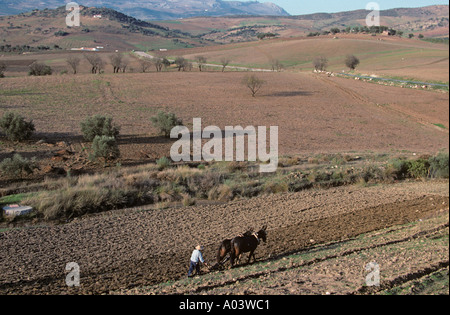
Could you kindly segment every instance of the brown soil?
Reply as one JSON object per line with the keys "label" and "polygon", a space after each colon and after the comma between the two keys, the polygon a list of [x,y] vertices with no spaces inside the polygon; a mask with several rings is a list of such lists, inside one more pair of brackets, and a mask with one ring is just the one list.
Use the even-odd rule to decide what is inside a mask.
{"label": "brown soil", "polygon": [[[12,143],[2,138],[2,150],[0,160],[18,153],[28,158],[37,157],[41,164],[39,176],[57,173],[61,169],[74,175],[83,170],[94,170],[100,167],[88,161],[90,143],[83,143],[79,123],[94,114],[110,115],[121,128],[119,143],[122,157],[119,161],[123,166],[151,162],[163,156],[168,156],[172,141],[159,136],[149,119],[159,110],[171,111],[181,117],[188,128],[192,129],[192,118],[202,117],[202,128],[213,125],[223,128],[227,126],[279,126],[279,147],[281,155],[289,155],[342,152],[378,152],[395,154],[399,152],[435,154],[439,149],[448,148],[448,129],[449,123],[448,94],[384,86],[346,79],[301,73],[261,73],[257,75],[268,82],[256,98],[240,83],[245,73],[176,73],[171,72],[140,74],[58,76],[42,78],[9,78],[2,81],[3,96],[0,100],[0,114],[13,110],[34,121],[37,135],[27,143]],[[74,153],[55,159],[55,154],[63,149]]]}
{"label": "brown soil", "polygon": [[[237,201],[219,205],[207,205],[184,208],[154,209],[148,211],[130,210],[107,213],[80,219],[64,225],[23,228],[1,232],[0,237],[0,294],[97,294],[154,284],[186,276],[190,252],[196,243],[201,242],[205,247],[205,258],[210,262],[214,262],[216,248],[223,239],[231,237],[251,227],[258,229],[266,223],[269,227],[268,242],[257,249],[257,259],[264,260],[314,246],[318,244],[350,238],[361,234],[415,221],[431,216],[442,210],[448,210],[448,182],[419,182],[385,186],[363,187],[348,187],[319,191],[263,196],[249,200]],[[81,270],[81,288],[68,288],[65,284],[65,265],[70,262],[78,262]]]}

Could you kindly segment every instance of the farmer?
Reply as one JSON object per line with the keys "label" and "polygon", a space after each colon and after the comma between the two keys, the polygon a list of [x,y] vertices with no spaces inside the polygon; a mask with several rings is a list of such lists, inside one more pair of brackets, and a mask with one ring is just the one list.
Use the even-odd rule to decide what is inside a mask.
{"label": "farmer", "polygon": [[203,257],[201,251],[203,251],[203,246],[199,245],[197,245],[197,246],[193,252],[190,259],[190,265],[188,273],[188,277],[192,277],[192,274],[195,268],[197,276],[200,272],[200,262],[206,266],[208,266]]}

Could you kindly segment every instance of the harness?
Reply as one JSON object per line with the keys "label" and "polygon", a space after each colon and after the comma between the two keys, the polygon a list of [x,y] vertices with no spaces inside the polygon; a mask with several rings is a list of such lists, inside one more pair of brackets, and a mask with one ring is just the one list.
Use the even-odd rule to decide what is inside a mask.
{"label": "harness", "polygon": [[258,245],[260,244],[260,240],[257,233],[255,232],[251,235],[253,236],[257,239]]}

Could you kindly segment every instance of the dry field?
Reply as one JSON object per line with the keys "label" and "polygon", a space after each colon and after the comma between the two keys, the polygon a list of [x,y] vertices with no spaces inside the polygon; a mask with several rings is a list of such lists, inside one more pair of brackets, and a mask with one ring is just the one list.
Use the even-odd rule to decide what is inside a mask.
{"label": "dry field", "polygon": [[325,56],[329,61],[328,70],[336,72],[348,71],[344,64],[345,57],[350,54],[356,55],[361,61],[356,71],[368,75],[374,74],[380,76],[410,78],[427,82],[432,81],[448,82],[449,49],[447,45],[430,43],[415,39],[410,39],[379,35],[375,37],[363,34],[356,35],[350,34],[339,34],[314,38],[305,37],[283,38],[266,41],[200,48],[176,50],[167,52],[172,56],[183,55],[192,60],[197,56],[201,55],[207,57],[209,61],[219,63],[223,57],[229,58],[232,64],[243,65],[249,64],[253,67],[260,68],[270,68],[270,59],[277,59],[289,70],[311,72],[312,61],[317,56]]}
{"label": "dry field", "polygon": [[[159,207],[145,206],[138,209],[124,209],[79,218],[60,225],[40,221],[38,226],[31,222],[0,230],[0,294],[97,294],[106,293],[171,294],[175,293],[300,294],[365,294],[373,292],[364,287],[364,265],[375,260],[385,267],[381,290],[409,290],[409,280],[427,281],[439,275],[448,280],[448,180],[430,181],[392,184],[360,185],[292,193],[272,194],[224,203],[199,204],[191,207]],[[279,155],[311,157],[318,154],[349,153],[355,156],[361,154],[413,157],[449,149],[449,94],[441,91],[401,88],[306,72],[256,73],[267,82],[255,99],[241,82],[247,72],[176,72],[148,73],[56,75],[49,77],[25,77],[18,71],[19,76],[0,79],[0,116],[9,111],[15,111],[34,121],[37,133],[28,142],[14,143],[0,137],[0,161],[18,152],[27,158],[37,157],[41,168],[27,180],[40,182],[48,173],[48,165],[75,176],[77,171],[104,171],[103,166],[88,161],[89,145],[82,140],[80,122],[94,114],[110,115],[121,128],[119,143],[121,157],[117,164],[121,167],[150,163],[163,156],[168,156],[172,141],[160,136],[149,120],[160,110],[174,112],[192,130],[192,118],[202,118],[203,126],[279,126]],[[207,260],[214,261],[215,251],[221,241],[242,232],[249,227],[257,229],[267,224],[269,228],[268,243],[258,248],[257,255],[262,264],[209,274],[189,282],[171,282],[167,287],[160,284],[185,278],[188,258],[194,244],[203,242]],[[76,261],[81,267],[81,287],[69,289],[65,284],[65,265]],[[449,72],[434,69],[430,78],[439,80]],[[1,189],[15,181],[0,176]],[[449,293],[445,287],[433,288],[431,293]],[[65,60],[53,58],[54,63],[62,66]],[[448,62],[448,58],[433,65],[437,67]]]}
{"label": "dry field", "polygon": [[[35,226],[4,231],[0,235],[0,294],[100,294],[104,293],[173,294],[195,293],[274,294],[324,294],[371,293],[364,291],[365,273],[364,266],[374,260],[381,265],[383,288],[391,288],[390,281],[403,276],[410,281],[416,275],[428,276],[438,271],[443,272],[448,265],[448,181],[443,182],[407,183],[394,185],[365,187],[347,187],[290,194],[271,195],[223,204],[197,206],[184,208],[154,209],[147,208],[116,211],[75,220],[67,224]],[[214,273],[185,282],[192,245],[201,241],[205,247],[205,258],[213,264],[220,241],[240,233],[250,226],[256,229],[268,224],[268,242],[257,249],[257,259],[265,264]],[[81,273],[81,287],[69,289],[65,283],[65,265],[70,262],[78,262]],[[184,279],[171,286],[164,285],[166,281]],[[440,287],[435,293],[446,293]],[[285,256],[296,253],[301,257]],[[432,223],[425,219],[436,218]]]}
{"label": "dry field", "polygon": [[365,83],[353,80],[301,73],[262,73],[258,75],[268,82],[255,99],[240,82],[246,73],[222,73],[218,72],[200,73],[182,73],[168,72],[139,74],[57,76],[38,78],[29,77],[9,78],[1,81],[0,115],[13,110],[34,121],[37,130],[31,145],[18,145],[4,141],[2,157],[8,156],[8,150],[42,153],[51,157],[52,149],[45,144],[34,144],[39,138],[51,142],[66,141],[76,152],[82,147],[80,124],[86,117],[96,114],[110,115],[121,128],[121,150],[124,163],[143,160],[142,155],[153,159],[168,155],[171,142],[159,137],[149,120],[159,110],[166,110],[176,113],[190,129],[194,117],[202,118],[203,127],[214,125],[223,128],[227,126],[279,126],[279,146],[281,155],[294,155],[298,154],[369,151],[387,153],[407,152],[433,154],[443,148],[448,148],[448,94],[423,90],[404,89]]}

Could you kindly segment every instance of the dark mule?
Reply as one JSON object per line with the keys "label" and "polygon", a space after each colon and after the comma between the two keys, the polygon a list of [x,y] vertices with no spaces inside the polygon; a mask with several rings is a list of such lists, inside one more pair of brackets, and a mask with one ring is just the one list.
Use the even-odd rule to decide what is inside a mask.
{"label": "dark mule", "polygon": [[262,240],[266,243],[267,234],[266,230],[268,226],[264,226],[259,232],[252,233],[251,235],[246,235],[237,237],[231,240],[231,253],[230,257],[231,261],[231,266],[234,267],[235,259],[240,257],[244,253],[250,252],[249,257],[247,264],[251,262],[250,261],[252,256],[255,262],[256,258],[254,253],[260,242]]}
{"label": "dark mule", "polygon": [[220,265],[224,264],[229,258],[225,259],[228,254],[230,253],[231,249],[231,239],[225,239],[221,244],[218,250],[217,257],[217,264]]}
{"label": "dark mule", "polygon": [[[217,254],[217,263],[213,266],[214,268],[215,269],[224,264],[230,259],[229,255],[231,251],[231,239],[225,239],[220,245]],[[253,229],[249,231],[239,236],[251,236],[253,233]],[[240,257],[237,258],[240,259]]]}

